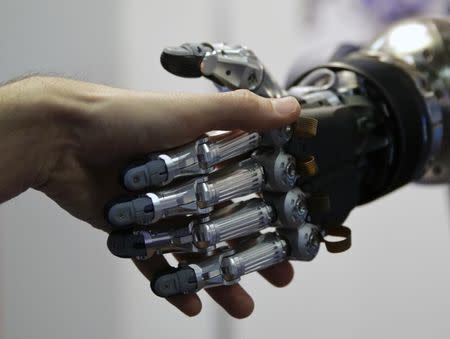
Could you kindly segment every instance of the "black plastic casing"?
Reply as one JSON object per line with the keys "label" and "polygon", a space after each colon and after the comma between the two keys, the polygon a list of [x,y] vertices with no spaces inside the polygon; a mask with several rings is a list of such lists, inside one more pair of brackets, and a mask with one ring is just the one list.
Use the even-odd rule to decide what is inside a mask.
{"label": "black plastic casing", "polygon": [[[319,68],[325,67],[332,70],[349,70],[361,75],[364,81],[372,107],[356,107],[352,105],[326,109],[306,109],[301,113],[315,118],[319,121],[317,136],[307,140],[293,139],[288,147],[288,151],[298,158],[310,154],[315,156],[319,169],[318,175],[300,182],[301,189],[312,194],[324,194],[329,195],[331,210],[312,214],[312,221],[326,227],[342,224],[353,208],[376,199],[420,177],[424,170],[431,148],[431,125],[425,99],[411,76],[400,67],[356,54],[339,61],[332,62]],[[365,154],[358,154],[359,132],[356,127],[358,114],[351,110],[375,109],[384,120],[383,133],[387,133],[390,146]],[[290,87],[299,81],[310,72],[299,77]],[[384,112],[379,108],[384,107]]]}

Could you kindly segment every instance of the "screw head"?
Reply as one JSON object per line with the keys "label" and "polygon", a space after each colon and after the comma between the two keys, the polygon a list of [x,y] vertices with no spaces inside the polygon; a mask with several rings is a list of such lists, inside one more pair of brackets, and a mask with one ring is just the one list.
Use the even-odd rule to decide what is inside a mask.
{"label": "screw head", "polygon": [[292,162],[289,162],[286,168],[286,170],[287,174],[291,177],[295,177],[296,175],[296,167],[295,163],[291,161]]}
{"label": "screw head", "polygon": [[295,208],[295,213],[298,219],[302,220],[304,222],[308,213],[307,207],[306,206],[303,200],[299,199],[296,201]]}
{"label": "screw head", "polygon": [[309,238],[307,242],[307,249],[310,254],[315,254],[317,253],[320,246],[320,244],[321,240],[319,235],[318,232],[313,231],[309,234]]}

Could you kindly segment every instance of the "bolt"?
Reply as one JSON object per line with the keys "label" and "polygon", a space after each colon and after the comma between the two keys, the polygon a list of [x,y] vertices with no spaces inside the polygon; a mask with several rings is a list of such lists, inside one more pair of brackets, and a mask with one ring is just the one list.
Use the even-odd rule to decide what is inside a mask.
{"label": "bolt", "polygon": [[305,204],[304,203],[301,199],[298,199],[295,205],[295,209],[294,212],[297,216],[297,219],[302,219],[300,220],[305,221],[308,211]]}
{"label": "bolt", "polygon": [[320,245],[320,238],[318,234],[318,233],[313,231],[313,232],[310,233],[307,245],[310,251],[317,251],[317,250]]}
{"label": "bolt", "polygon": [[287,174],[291,177],[295,177],[296,173],[296,166],[294,162],[289,162],[286,168],[286,170]]}

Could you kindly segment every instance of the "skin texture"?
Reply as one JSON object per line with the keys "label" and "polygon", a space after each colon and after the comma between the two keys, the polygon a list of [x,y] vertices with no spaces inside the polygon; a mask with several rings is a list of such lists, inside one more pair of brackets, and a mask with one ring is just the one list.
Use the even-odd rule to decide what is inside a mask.
{"label": "skin texture", "polygon": [[[0,145],[0,202],[8,200],[30,188],[40,190],[75,217],[85,221],[97,228],[107,232],[111,230],[103,215],[104,205],[115,197],[132,194],[123,189],[119,183],[120,172],[131,161],[142,158],[149,153],[182,145],[211,130],[238,130],[253,131],[279,127],[295,121],[300,113],[299,103],[292,98],[279,101],[262,98],[243,90],[222,94],[158,94],[117,89],[99,85],[58,78],[44,77],[32,77],[0,87],[0,134],[2,138]],[[233,317],[242,318],[249,316],[254,309],[254,301],[240,285],[207,289],[207,293]],[[287,261],[260,272],[262,276],[275,286],[280,287],[287,285],[293,277],[293,268]],[[201,302],[197,294],[170,297],[168,301],[190,317],[201,312]],[[149,280],[156,272],[169,267],[163,256],[156,255],[145,261],[134,261],[137,267]]]}

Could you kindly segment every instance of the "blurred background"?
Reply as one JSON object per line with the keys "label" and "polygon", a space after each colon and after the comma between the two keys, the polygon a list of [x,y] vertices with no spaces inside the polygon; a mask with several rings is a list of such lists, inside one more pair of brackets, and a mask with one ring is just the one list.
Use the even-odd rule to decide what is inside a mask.
{"label": "blurred background", "polygon": [[[129,262],[113,257],[106,249],[106,235],[75,219],[42,194],[31,190],[0,206],[0,339],[32,338],[36,339],[123,338],[261,338],[295,337],[310,338],[448,338],[450,334],[450,275],[449,204],[447,187],[410,185],[380,200],[355,210],[346,222],[353,230],[353,248],[344,254],[331,255],[323,251],[313,263],[295,263],[296,277],[286,289],[276,289],[254,274],[243,279],[243,284],[254,297],[256,305],[254,314],[250,318],[238,321],[229,317],[201,292],[205,307],[197,318],[187,318],[166,302],[153,295],[147,282]],[[190,41],[224,41],[243,44],[251,47],[280,81],[285,81],[294,62],[309,65],[322,62],[340,42],[365,42],[391,21],[399,17],[421,13],[447,14],[450,6],[448,1],[293,0],[275,1],[239,0],[217,1],[82,0],[74,1],[50,0],[33,1],[17,0],[0,0],[0,81],[35,72],[64,76],[121,87],[153,91],[215,91],[206,80],[189,80],[177,78],[163,71],[159,64],[159,54],[164,47]]]}

